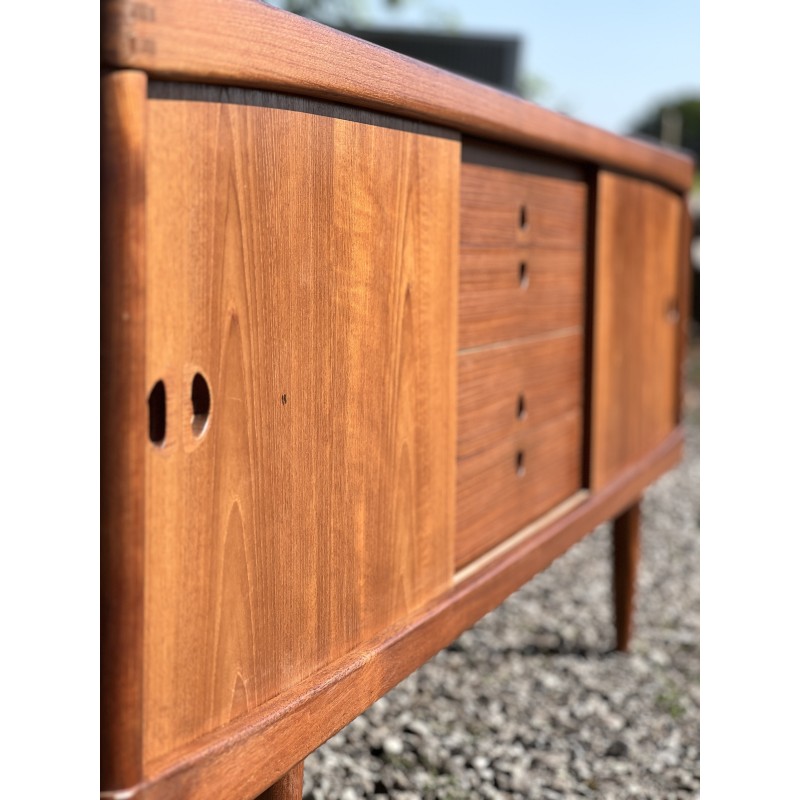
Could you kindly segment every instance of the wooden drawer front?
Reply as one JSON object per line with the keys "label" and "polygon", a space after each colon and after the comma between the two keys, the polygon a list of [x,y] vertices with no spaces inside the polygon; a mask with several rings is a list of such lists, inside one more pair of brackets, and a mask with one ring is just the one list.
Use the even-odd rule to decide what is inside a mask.
{"label": "wooden drawer front", "polygon": [[555,177],[519,172],[476,164],[463,164],[461,176],[461,247],[486,246],[512,247],[532,245],[563,249],[583,249],[585,241],[585,222],[587,195],[586,186],[582,182]]}
{"label": "wooden drawer front", "polygon": [[584,340],[581,332],[527,342],[517,342],[499,347],[462,354],[459,358],[458,439],[458,458],[464,461],[522,430],[531,430],[539,427],[548,421],[582,405],[583,378],[582,373]]}
{"label": "wooden drawer front", "polygon": [[533,428],[522,425],[512,434],[458,462],[457,481],[457,530],[455,552],[456,568],[460,569],[577,491],[581,488],[583,411],[578,407]]}
{"label": "wooden drawer front", "polygon": [[579,173],[542,174],[538,166],[516,156],[504,166],[470,162],[462,164],[460,238],[458,434],[456,565],[459,569],[578,491],[583,483],[583,387],[587,188]]}
{"label": "wooden drawer front", "polygon": [[511,340],[583,325],[585,288],[585,257],[583,248],[571,250],[534,247],[520,248],[505,247],[501,248],[462,248],[460,258],[459,319],[459,348],[467,348]]}

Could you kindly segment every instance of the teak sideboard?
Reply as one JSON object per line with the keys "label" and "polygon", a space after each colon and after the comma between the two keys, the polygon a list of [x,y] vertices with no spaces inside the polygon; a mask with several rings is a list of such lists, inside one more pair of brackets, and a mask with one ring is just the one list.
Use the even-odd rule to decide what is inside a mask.
{"label": "teak sideboard", "polygon": [[689,158],[605,132],[252,0],[112,0],[102,5],[101,97],[102,224],[101,795],[112,799],[301,797],[302,759],[597,525],[614,519],[617,646],[628,646],[638,550],[640,496],[681,454],[681,369],[687,321],[689,227],[685,198],[694,168]]}

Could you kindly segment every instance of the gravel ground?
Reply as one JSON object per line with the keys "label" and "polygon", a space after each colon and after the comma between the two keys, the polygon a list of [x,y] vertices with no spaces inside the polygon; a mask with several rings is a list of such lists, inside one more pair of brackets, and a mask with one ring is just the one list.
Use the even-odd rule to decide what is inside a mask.
{"label": "gravel ground", "polygon": [[611,587],[611,539],[609,525],[601,526],[377,703],[306,760],[304,798],[348,800],[365,797],[432,798],[686,798],[699,795],[699,358],[696,345],[691,352],[687,393],[687,449],[682,465],[655,484],[644,497],[643,539],[634,637],[629,655],[614,653]]}

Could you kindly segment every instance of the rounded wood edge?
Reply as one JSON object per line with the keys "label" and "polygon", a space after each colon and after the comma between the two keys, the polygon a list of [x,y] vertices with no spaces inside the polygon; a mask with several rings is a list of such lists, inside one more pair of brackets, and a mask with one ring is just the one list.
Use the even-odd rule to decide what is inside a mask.
{"label": "rounded wood edge", "polygon": [[693,158],[646,143],[618,136],[471,80],[456,75],[255,0],[226,0],[226,13],[222,16],[218,0],[151,0],[146,4],[133,0],[104,0],[101,10],[101,59],[106,66],[141,68],[154,77],[181,81],[215,83],[275,90],[342,102],[451,127],[463,133],[624,170],[686,192],[691,186],[694,170]]}
{"label": "rounded wood edge", "polygon": [[132,785],[142,778],[142,729],[141,722],[144,562],[144,448],[147,432],[145,395],[144,268],[144,151],[146,131],[147,74],[138,70],[123,70],[101,75],[101,293],[101,556],[100,785],[102,789]]}
{"label": "rounded wood edge", "polygon": [[403,624],[399,625],[235,722],[150,765],[151,777],[128,791],[100,795],[111,800],[164,800],[178,796],[190,796],[196,800],[213,800],[221,796],[254,796],[280,779],[283,775],[430,658],[592,530],[632,505],[648,486],[682,459],[684,428],[678,427],[659,445],[601,489],[543,529],[503,553],[451,589]]}

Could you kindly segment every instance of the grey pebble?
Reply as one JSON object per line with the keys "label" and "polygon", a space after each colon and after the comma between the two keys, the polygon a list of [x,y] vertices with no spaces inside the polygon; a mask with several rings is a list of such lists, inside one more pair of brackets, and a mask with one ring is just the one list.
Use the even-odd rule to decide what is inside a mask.
{"label": "grey pebble", "polygon": [[385,753],[391,756],[395,756],[400,755],[403,751],[403,740],[398,736],[391,735],[385,738],[382,743],[382,748]]}
{"label": "grey pebble", "polygon": [[616,758],[625,758],[628,754],[628,746],[623,740],[615,740],[607,749],[605,755]]}

